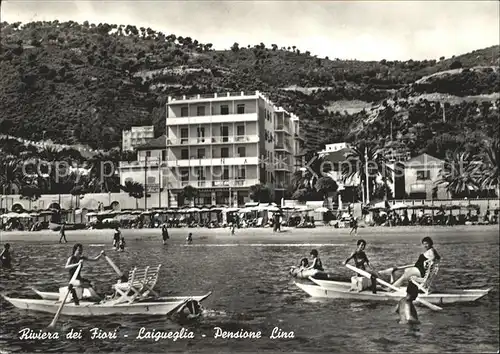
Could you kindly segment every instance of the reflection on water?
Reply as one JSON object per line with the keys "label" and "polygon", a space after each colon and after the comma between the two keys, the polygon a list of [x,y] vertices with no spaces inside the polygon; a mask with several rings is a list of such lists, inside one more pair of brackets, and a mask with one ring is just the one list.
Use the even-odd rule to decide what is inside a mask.
{"label": "reflection on water", "polygon": [[[354,248],[350,241],[301,245],[286,243],[217,243],[213,239],[187,246],[181,242],[173,241],[165,248],[155,240],[131,240],[125,253],[110,251],[110,246],[96,243],[84,245],[86,255],[94,256],[103,248],[124,273],[135,266],[163,264],[157,287],[164,295],[199,295],[211,290],[214,294],[204,302],[204,316],[194,321],[175,322],[160,316],[118,316],[87,318],[61,317],[58,327],[61,334],[81,329],[87,334],[82,340],[32,341],[19,341],[18,331],[23,328],[43,329],[51,322],[52,315],[17,310],[4,301],[0,301],[0,348],[9,352],[32,351],[52,352],[101,351],[138,351],[142,352],[187,351],[229,352],[236,351],[321,351],[325,352],[362,351],[368,352],[489,351],[498,350],[499,321],[498,290],[498,235],[461,241],[444,239],[435,245],[444,260],[437,280],[439,289],[452,288],[494,287],[489,296],[477,303],[446,306],[442,312],[434,312],[422,307],[417,308],[421,324],[414,326],[400,325],[392,303],[353,302],[346,300],[312,299],[296,287],[288,275],[289,267],[308,254],[311,248],[317,248],[325,266],[343,276],[351,276],[340,264]],[[19,297],[35,297],[30,287],[54,292],[69,279],[63,266],[71,251],[72,244],[19,243],[14,245],[16,270],[0,272],[0,291]],[[392,234],[391,240],[369,241],[367,253],[374,266],[381,269],[414,261],[420,250],[418,246]],[[83,276],[92,280],[99,291],[108,293],[117,276],[106,261],[84,263]],[[184,328],[195,333],[195,338],[186,340],[135,340],[140,327],[150,330],[175,331]],[[213,339],[215,326],[228,331],[262,331],[263,338],[259,340],[244,339],[236,340]],[[91,340],[87,330],[95,326],[109,332],[117,329],[120,338],[114,340]],[[294,331],[295,339],[268,339],[275,326],[286,332]]]}

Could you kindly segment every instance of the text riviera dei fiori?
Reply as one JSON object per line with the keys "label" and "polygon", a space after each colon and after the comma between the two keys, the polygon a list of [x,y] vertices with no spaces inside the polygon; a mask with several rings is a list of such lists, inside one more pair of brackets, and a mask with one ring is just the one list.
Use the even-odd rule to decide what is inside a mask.
{"label": "text riviera dei fiori", "polygon": [[[161,331],[154,329],[149,330],[142,326],[134,338],[140,340],[152,340],[157,341],[164,339],[175,341],[182,339],[195,339],[195,333],[184,328],[177,331]],[[57,340],[62,339],[77,340],[83,338],[83,330],[76,330],[72,329],[64,335],[60,335],[59,332],[44,331],[40,330],[36,331],[29,328],[25,328],[19,331],[20,340]],[[241,329],[237,331],[226,331],[219,327],[214,327],[212,335],[213,339],[258,339],[263,338],[262,331],[248,331]],[[91,339],[99,339],[103,340],[118,339],[119,337],[117,330],[109,331],[104,331],[98,328],[90,328],[89,332]],[[270,339],[292,339],[296,336],[293,331],[284,331],[278,327],[274,327],[268,337]],[[128,337],[128,334],[126,334],[120,337]],[[201,337],[207,337],[204,333]]]}

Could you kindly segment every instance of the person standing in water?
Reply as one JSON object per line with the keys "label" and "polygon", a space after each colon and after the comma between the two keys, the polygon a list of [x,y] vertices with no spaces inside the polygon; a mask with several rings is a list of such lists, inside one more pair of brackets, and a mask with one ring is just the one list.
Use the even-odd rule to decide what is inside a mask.
{"label": "person standing in water", "polygon": [[163,245],[165,245],[167,240],[168,238],[169,240],[168,229],[166,224],[163,224],[162,229],[162,233]]}
{"label": "person standing in water", "polygon": [[11,257],[10,248],[10,244],[8,243],[6,243],[2,252],[0,255],[0,261],[2,268],[10,268],[12,267],[11,262],[12,261]]}
{"label": "person standing in water", "polygon": [[120,241],[121,239],[121,233],[118,226],[117,228],[116,226],[115,231],[113,238],[113,247],[117,249],[118,251]]}
{"label": "person standing in water", "polygon": [[[74,244],[72,255],[69,257],[65,266],[65,269],[69,269],[69,278],[72,278],[80,262],[85,261],[97,261],[103,256],[105,256],[105,252],[103,251],[97,256],[93,258],[89,258],[83,255],[83,248],[82,244]],[[90,281],[82,277],[81,276],[81,269],[76,278],[80,283],[80,287],[89,289],[93,295],[97,297],[94,290],[93,292],[92,286]],[[74,301],[76,305],[79,305],[79,300],[76,292],[74,288],[72,288],[71,293]]]}
{"label": "person standing in water", "polygon": [[193,240],[192,237],[192,233],[189,233],[188,237],[186,239],[187,243],[190,244],[191,244]]}
{"label": "person standing in water", "polygon": [[61,225],[60,232],[60,238],[59,243],[62,243],[63,238],[66,244],[67,242],[65,232],[65,222],[63,221]]}
{"label": "person standing in water", "polygon": [[351,236],[353,232],[355,233],[355,237],[357,237],[358,224],[357,219],[358,218],[352,217],[351,222],[351,229],[350,234]]}
{"label": "person standing in water", "polygon": [[118,247],[121,252],[123,252],[125,249],[125,244],[126,246],[125,240],[123,236],[121,236]]}

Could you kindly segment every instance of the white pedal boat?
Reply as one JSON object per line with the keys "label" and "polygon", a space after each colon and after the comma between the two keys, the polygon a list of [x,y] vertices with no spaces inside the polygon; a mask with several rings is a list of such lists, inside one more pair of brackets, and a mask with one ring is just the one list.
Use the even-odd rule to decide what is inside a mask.
{"label": "white pedal boat", "polygon": [[[166,297],[147,298],[129,303],[127,302],[117,303],[113,300],[104,300],[98,303],[86,300],[84,297],[77,306],[74,302],[67,302],[63,308],[61,314],[69,316],[89,317],[94,316],[123,315],[168,315],[181,312],[186,309],[194,314],[192,310],[199,308],[199,303],[210,296],[211,292],[200,296]],[[58,299],[31,299],[13,298],[3,295],[5,299],[17,308],[34,311],[55,314],[61,303]],[[41,293],[53,298],[54,294],[59,298],[59,293]]]}
{"label": "white pedal boat", "polygon": [[[399,301],[402,296],[395,292],[387,291],[381,288],[377,288],[377,294],[372,293],[371,289],[367,289],[360,292],[355,291],[351,291],[351,283],[347,282],[331,281],[318,280],[313,278],[308,278],[316,284],[312,285],[295,282],[296,285],[312,297],[325,298],[329,298],[348,299],[364,301]],[[491,288],[486,289],[448,289],[441,292],[434,292],[427,294],[419,294],[419,298],[423,299],[434,304],[448,304],[469,302],[473,302],[482,298],[488,294]],[[406,288],[400,289],[406,294]]]}
{"label": "white pedal boat", "polygon": [[302,268],[296,266],[292,266],[289,272],[293,277],[300,279],[307,279],[310,277],[315,276],[322,272],[316,269],[300,269]]}

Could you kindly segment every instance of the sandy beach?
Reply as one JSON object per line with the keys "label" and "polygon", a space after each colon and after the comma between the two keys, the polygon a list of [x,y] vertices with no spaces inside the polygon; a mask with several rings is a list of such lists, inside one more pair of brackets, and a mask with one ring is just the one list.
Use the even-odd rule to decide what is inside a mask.
{"label": "sandy beach", "polygon": [[[281,232],[275,233],[269,228],[259,228],[237,229],[235,235],[231,235],[229,228],[210,229],[206,228],[181,228],[169,229],[170,242],[177,242],[185,239],[189,232],[193,233],[194,242],[200,241],[213,243],[222,242],[258,241],[263,242],[294,242],[299,243],[313,241],[353,240],[357,238],[363,238],[369,241],[389,239],[395,236],[418,240],[426,236],[432,236],[437,239],[449,237],[480,237],[498,235],[499,225],[478,225],[476,226],[462,226],[446,227],[440,226],[372,227],[359,228],[357,237],[349,234],[350,229],[346,228],[338,229],[332,227],[322,226],[311,229],[283,228]],[[59,242],[59,233],[55,231],[44,230],[35,232],[16,231],[0,232],[0,239],[1,243],[10,242]],[[107,243],[112,241],[113,229],[89,230],[66,231],[66,237],[69,243],[78,242],[86,243],[103,242]],[[161,229],[121,229],[122,234],[128,242],[133,241],[150,241],[161,240]]]}

